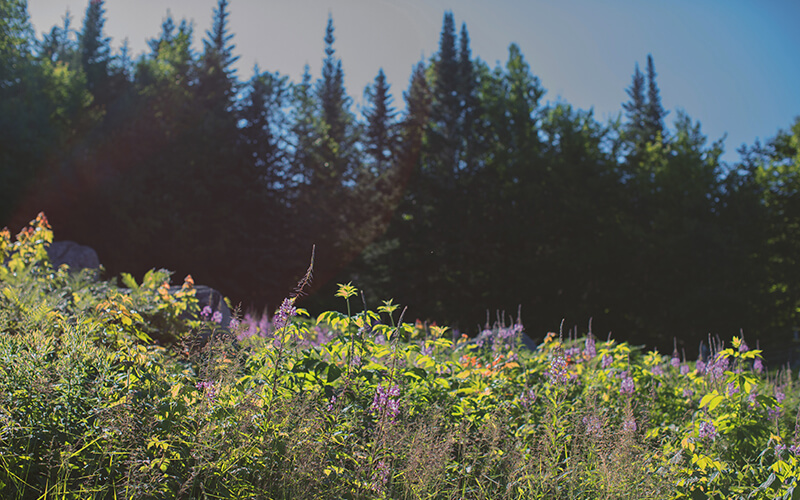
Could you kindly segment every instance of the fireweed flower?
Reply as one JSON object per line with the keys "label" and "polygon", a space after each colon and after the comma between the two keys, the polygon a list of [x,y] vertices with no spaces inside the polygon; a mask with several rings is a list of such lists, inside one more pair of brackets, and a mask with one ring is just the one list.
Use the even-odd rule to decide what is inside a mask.
{"label": "fireweed flower", "polygon": [[680,360],[677,355],[673,354],[673,357],[672,357],[670,362],[673,367],[677,369],[680,365]]}
{"label": "fireweed flower", "polygon": [[763,372],[764,368],[762,360],[760,358],[756,358],[756,359],[753,364],[753,368],[756,373],[760,374]]}
{"label": "fireweed flower", "polygon": [[681,375],[687,375],[690,371],[690,369],[688,365],[686,364],[682,364],[680,368],[680,371]]}
{"label": "fireweed flower", "polygon": [[706,364],[702,359],[698,359],[696,363],[696,368],[699,374],[704,372],[706,368]]}
{"label": "fireweed flower", "polygon": [[631,416],[632,417],[628,417],[623,421],[623,425],[622,427],[625,432],[635,432],[637,429],[637,425],[635,419]]}
{"label": "fireweed flower", "polygon": [[717,436],[717,431],[715,427],[712,422],[705,421],[700,423],[699,428],[699,439],[705,439],[714,440]]}
{"label": "fireweed flower", "polygon": [[551,359],[550,364],[546,372],[546,374],[550,382],[555,385],[562,385],[566,383],[568,379],[566,356],[562,349],[557,349],[554,355]]}
{"label": "fireweed flower", "polygon": [[602,358],[601,365],[602,368],[608,368],[613,362],[613,358],[608,354],[604,354]]}
{"label": "fireweed flower", "polygon": [[290,319],[296,315],[296,308],[293,306],[295,298],[285,298],[273,319],[273,324],[275,331],[281,330],[283,328],[287,325]]}
{"label": "fireweed flower", "polygon": [[399,386],[395,384],[388,386],[381,384],[376,387],[376,390],[371,409],[376,416],[380,417],[385,416],[389,422],[394,422],[399,413],[399,403],[398,398],[400,394],[400,390]]}
{"label": "fireweed flower", "polygon": [[212,402],[214,401],[217,394],[217,391],[213,382],[207,381],[201,381],[196,384],[196,388],[200,391],[202,391],[207,399]]}
{"label": "fireweed flower", "polygon": [[211,317],[211,321],[221,325],[222,322],[222,313],[219,311],[215,311]]}
{"label": "fireweed flower", "polygon": [[635,391],[635,385],[633,379],[625,372],[620,387],[620,394],[625,394],[632,395]]}
{"label": "fireweed flower", "polygon": [[596,344],[595,340],[593,336],[590,335],[586,338],[583,352],[583,356],[587,359],[593,359],[597,354],[596,348]]}
{"label": "fireweed flower", "polygon": [[207,321],[212,314],[212,310],[210,306],[206,305],[202,310],[200,314],[202,319]]}
{"label": "fireweed flower", "polygon": [[388,481],[390,472],[389,465],[382,459],[376,463],[371,480],[370,487],[371,490],[379,493],[383,491]]}

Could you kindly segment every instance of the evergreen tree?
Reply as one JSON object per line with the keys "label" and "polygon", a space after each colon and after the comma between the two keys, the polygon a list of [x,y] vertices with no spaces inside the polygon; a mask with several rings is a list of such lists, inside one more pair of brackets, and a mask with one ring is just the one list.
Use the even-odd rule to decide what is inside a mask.
{"label": "evergreen tree", "polygon": [[219,0],[214,10],[212,28],[206,31],[206,36],[203,41],[204,51],[201,60],[197,94],[201,104],[205,107],[210,119],[216,119],[230,122],[234,117],[230,113],[236,92],[235,83],[235,70],[232,66],[239,58],[232,53],[236,45],[230,43],[234,35],[228,31],[228,0]]}
{"label": "evergreen tree", "polygon": [[664,124],[663,119],[667,113],[662,107],[658,88],[656,82],[656,75],[652,56],[648,53],[647,62],[647,101],[645,107],[643,120],[647,141],[652,142],[656,141],[659,136],[664,138]]}
{"label": "evergreen tree", "polygon": [[397,141],[393,120],[396,113],[391,105],[392,99],[384,72],[381,68],[372,86],[367,88],[365,92],[369,107],[364,112],[367,122],[365,152],[372,157],[373,167],[373,172],[377,174],[382,172],[391,165],[396,153]]}
{"label": "evergreen tree", "polygon": [[103,29],[105,22],[105,15],[104,0],[90,0],[85,16],[79,41],[80,65],[86,75],[87,87],[97,100],[99,105],[107,105],[110,99],[108,84],[109,84],[109,65],[112,59],[110,45],[110,38],[105,36]]}
{"label": "evergreen tree", "polygon": [[630,99],[629,101],[623,104],[626,115],[628,121],[625,130],[625,134],[632,149],[635,154],[641,151],[647,141],[646,123],[647,103],[645,95],[645,76],[641,73],[637,62],[631,85],[626,91]]}

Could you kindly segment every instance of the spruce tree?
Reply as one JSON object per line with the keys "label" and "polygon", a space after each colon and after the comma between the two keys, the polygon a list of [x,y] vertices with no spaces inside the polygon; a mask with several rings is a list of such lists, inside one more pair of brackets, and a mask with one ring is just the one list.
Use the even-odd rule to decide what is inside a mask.
{"label": "spruce tree", "polygon": [[646,129],[646,120],[645,122],[647,104],[645,93],[645,76],[641,73],[637,62],[631,85],[626,91],[630,100],[623,105],[628,120],[625,131],[633,150],[636,151],[642,149],[647,140]]}
{"label": "spruce tree", "polygon": [[366,89],[365,93],[368,103],[368,107],[364,113],[367,120],[366,140],[365,149],[366,153],[371,156],[374,174],[379,174],[389,167],[395,155],[397,142],[394,124],[395,109],[391,106],[392,99],[383,69],[380,69],[375,79],[374,84]]}
{"label": "spruce tree", "polygon": [[662,106],[658,87],[656,83],[656,75],[652,55],[648,54],[647,59],[647,101],[645,106],[643,119],[644,123],[644,128],[648,142],[655,142],[658,136],[664,137],[664,124],[663,119],[667,113]]}
{"label": "spruce tree", "polygon": [[109,74],[109,66],[111,59],[110,38],[105,36],[103,30],[105,18],[104,0],[90,0],[83,23],[83,27],[79,39],[80,62],[86,77],[87,87],[101,105],[106,104],[110,98],[107,87]]}

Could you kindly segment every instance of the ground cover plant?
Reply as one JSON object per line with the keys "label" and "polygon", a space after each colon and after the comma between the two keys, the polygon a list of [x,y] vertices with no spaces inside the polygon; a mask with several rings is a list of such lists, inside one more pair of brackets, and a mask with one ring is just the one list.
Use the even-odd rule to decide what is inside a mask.
{"label": "ground cover plant", "polygon": [[168,271],[151,271],[140,282],[124,275],[123,288],[89,270],[75,274],[50,266],[45,249],[53,234],[42,214],[13,240],[8,230],[0,234],[0,495],[8,499],[47,498],[445,498],[797,498],[800,450],[797,382],[789,369],[766,371],[758,351],[736,336],[727,345],[715,340],[705,359],[689,360],[594,336],[546,333],[533,351],[521,345],[522,319],[499,315],[475,341],[441,326],[406,320],[401,307],[388,299],[373,310],[352,283],[338,286],[343,311],[327,311],[313,319],[294,302],[311,276],[311,269],[274,315],[240,315],[227,326],[198,306],[191,277],[170,294]]}

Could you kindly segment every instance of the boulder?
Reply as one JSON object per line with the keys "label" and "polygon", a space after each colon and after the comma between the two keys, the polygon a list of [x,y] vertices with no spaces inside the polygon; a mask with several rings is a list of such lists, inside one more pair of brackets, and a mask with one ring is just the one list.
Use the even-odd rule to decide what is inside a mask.
{"label": "boulder", "polygon": [[73,241],[66,241],[53,241],[47,248],[48,255],[53,268],[57,268],[64,264],[69,266],[70,271],[77,272],[83,269],[98,269],[100,266],[99,258],[95,250],[87,246],[81,245]]}

